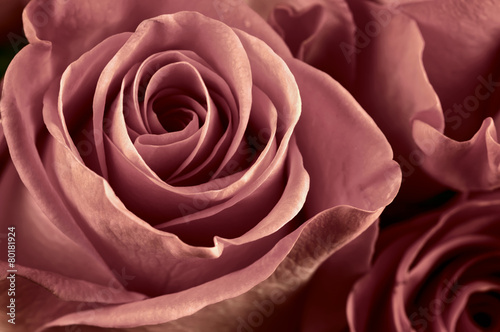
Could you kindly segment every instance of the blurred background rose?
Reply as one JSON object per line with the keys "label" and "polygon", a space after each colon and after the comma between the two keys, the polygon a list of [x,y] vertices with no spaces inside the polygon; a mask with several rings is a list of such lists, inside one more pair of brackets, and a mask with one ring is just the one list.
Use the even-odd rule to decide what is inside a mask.
{"label": "blurred background rose", "polygon": [[449,206],[382,230],[376,246],[374,265],[367,275],[356,283],[351,293],[347,310],[351,331],[373,331],[373,326],[377,327],[377,331],[395,332],[406,331],[430,332],[447,331],[500,331],[500,325],[500,227],[500,191],[479,195],[472,199],[459,198]]}

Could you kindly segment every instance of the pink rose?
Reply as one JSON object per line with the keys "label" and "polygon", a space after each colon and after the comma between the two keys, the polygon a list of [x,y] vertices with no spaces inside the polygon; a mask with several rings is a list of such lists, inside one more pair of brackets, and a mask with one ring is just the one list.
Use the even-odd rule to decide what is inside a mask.
{"label": "pink rose", "polygon": [[500,278],[500,192],[496,191],[467,200],[459,199],[451,205],[383,230],[379,238],[373,268],[354,287],[349,299],[349,304],[347,309],[351,331],[374,331],[374,326],[379,331],[395,332],[408,331],[500,331]]}
{"label": "pink rose", "polygon": [[1,3],[0,18],[0,91],[2,84],[2,79],[9,62],[20,49],[28,43],[22,32],[22,11],[24,7],[28,2],[27,0],[6,0]]}
{"label": "pink rose", "polygon": [[[392,150],[379,129],[344,88],[327,75],[294,58],[277,33],[246,5],[225,1],[156,1],[31,1],[25,12],[25,30],[30,44],[15,57],[7,70],[0,107],[3,128],[10,155],[0,173],[0,207],[2,230],[16,226],[16,280],[18,308],[16,327],[31,330],[62,326],[78,331],[73,325],[124,328],[164,324],[158,329],[225,330],[265,324],[262,314],[254,314],[255,302],[285,306],[326,257],[349,243],[371,225],[394,197],[400,184],[400,169],[392,159]],[[6,256],[2,251],[2,287],[8,287]]]}
{"label": "pink rose", "polygon": [[410,186],[406,186],[404,194],[424,197],[429,195],[436,185],[424,182],[416,173],[419,168],[423,169],[433,180],[457,191],[491,190],[500,187],[500,146],[497,134],[500,125],[498,59],[500,28],[500,6],[495,2],[471,1],[464,3],[449,0],[436,2],[412,2],[406,3],[390,2],[386,5],[380,5],[373,2],[356,2],[355,18],[359,28],[366,27],[384,12],[386,16],[386,22],[378,35],[372,38],[356,57],[358,72],[364,72],[364,78],[357,80],[355,95],[360,102],[375,119],[389,139],[403,170],[403,176],[409,179],[415,173]]}
{"label": "pink rose", "polygon": [[250,4],[266,17],[297,57],[327,72],[347,88],[380,126],[394,149],[396,159],[402,167],[404,183],[398,198],[399,203],[418,203],[449,189],[465,192],[500,188],[500,147],[498,133],[500,126],[500,74],[499,70],[500,7],[498,3],[477,0],[464,2],[450,0],[440,1],[370,1],[366,0],[338,1],[315,0],[311,1],[292,0],[274,1],[249,0]]}

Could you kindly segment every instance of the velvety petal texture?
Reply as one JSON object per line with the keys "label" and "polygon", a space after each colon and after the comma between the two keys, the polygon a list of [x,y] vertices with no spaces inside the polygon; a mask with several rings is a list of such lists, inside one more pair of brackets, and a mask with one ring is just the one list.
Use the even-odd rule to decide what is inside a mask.
{"label": "velvety petal texture", "polygon": [[390,208],[390,222],[411,215],[410,211],[420,211],[423,205],[442,200],[450,192],[470,192],[500,188],[500,138],[498,134],[500,126],[500,57],[500,5],[495,1],[475,1],[363,0],[317,0],[313,1],[291,0],[246,0],[248,4],[269,22],[287,45],[293,56],[327,73],[349,90],[387,136],[395,153],[395,159],[402,168],[404,183],[397,199],[398,206]]}
{"label": "velvety petal texture", "polygon": [[351,289],[356,281],[370,270],[376,241],[379,233],[378,226],[375,222],[363,234],[328,258],[318,269],[309,283],[305,291],[306,295],[302,312],[301,331],[307,332],[336,331],[348,331],[348,325],[346,312],[347,300]]}
{"label": "velvety petal texture", "polygon": [[281,1],[261,1],[249,0],[248,3],[265,17],[278,34],[283,38],[293,55],[297,58],[329,74],[349,90],[354,82],[356,58],[349,51],[354,48],[356,27],[350,10],[346,1],[342,0],[328,1],[324,0],[306,1],[295,0]]}
{"label": "velvety petal texture", "polygon": [[372,331],[372,327],[376,326],[384,331],[495,331],[500,329],[500,321],[498,315],[500,308],[500,267],[499,263],[500,247],[500,197],[499,192],[492,192],[467,199],[463,198],[456,200],[451,205],[383,230],[377,244],[374,266],[354,287],[349,298],[348,315],[351,331]]}
{"label": "velvety petal texture", "polygon": [[[277,33],[245,4],[228,1],[151,2],[129,1],[32,1],[24,12],[25,30],[30,44],[15,57],[6,74],[0,105],[3,129],[10,158],[5,151],[0,183],[0,225],[18,224],[19,242],[18,277],[20,281],[20,300],[27,301],[29,291],[38,299],[22,309],[17,325],[29,330],[43,331],[76,325],[109,328],[128,328],[151,326],[199,330],[211,319],[214,330],[233,330],[253,312],[252,300],[281,302],[283,314],[323,260],[358,237],[373,224],[398,191],[402,172],[392,158],[392,149],[380,130],[343,86],[324,73],[295,58]],[[365,262],[370,253],[360,241],[353,243],[353,252],[361,252]],[[265,323],[272,330],[279,315]],[[276,287],[282,287],[280,300],[275,295]],[[39,312],[27,320],[29,311]]]}
{"label": "velvety petal texture", "polygon": [[[403,167],[403,175],[408,184],[403,187],[403,195],[420,199],[439,191],[438,183],[455,190],[465,192],[481,190],[492,190],[500,187],[500,147],[498,134],[499,122],[499,88],[500,21],[498,17],[500,6],[495,1],[407,1],[403,2],[387,1],[380,3],[369,1],[353,1],[351,5],[356,23],[360,32],[356,49],[357,56],[354,94],[385,133],[394,148],[397,160]],[[430,183],[420,171],[421,169],[433,179],[434,184]]]}

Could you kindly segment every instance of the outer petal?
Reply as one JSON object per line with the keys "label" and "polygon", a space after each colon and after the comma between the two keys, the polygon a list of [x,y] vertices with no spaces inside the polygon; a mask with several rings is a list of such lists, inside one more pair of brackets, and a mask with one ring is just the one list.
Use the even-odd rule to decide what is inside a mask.
{"label": "outer petal", "polygon": [[[431,197],[444,189],[440,184],[459,191],[488,190],[500,187],[498,156],[500,152],[498,137],[489,130],[479,130],[484,119],[498,112],[498,104],[494,105],[497,84],[495,61],[499,47],[498,38],[500,27],[497,18],[486,18],[498,12],[499,6],[488,3],[487,8],[479,8],[479,2],[474,1],[464,4],[449,1],[431,2],[408,1],[399,5],[390,1],[385,6],[371,2],[356,1],[351,4],[358,27],[365,35],[358,40],[357,74],[355,95],[385,133],[395,150],[396,158],[401,164],[406,182],[402,189],[402,200],[420,200]],[[446,158],[453,161],[465,159],[465,150],[474,151],[478,157],[475,161],[485,176],[471,177],[469,164],[462,162],[451,168],[441,162]],[[435,133],[430,137],[422,133],[424,126]],[[380,20],[380,12],[387,12],[384,25]],[[377,23],[379,28],[375,33],[367,29]],[[432,181],[420,171],[423,170],[432,177]],[[467,143],[459,141],[470,139]]]}
{"label": "outer petal", "polygon": [[73,60],[103,40],[112,35],[123,32],[133,32],[142,20],[165,14],[169,14],[181,11],[194,11],[199,12],[209,17],[220,20],[232,27],[238,28],[266,42],[276,52],[281,55],[288,55],[289,51],[279,37],[270,27],[243,2],[237,2],[229,0],[205,1],[201,0],[185,1],[180,2],[175,0],[157,1],[143,1],[113,0],[104,2],[97,0],[69,1],[62,0],[32,0],[24,13],[24,23],[27,37],[30,42],[36,44],[50,42],[61,53],[66,54],[68,60]]}
{"label": "outer petal", "polygon": [[[158,326],[150,327],[149,331],[187,331],[210,330],[226,331],[243,330],[245,325],[252,327],[259,327],[263,331],[292,330],[298,326],[300,317],[289,315],[290,309],[305,284],[322,261],[356,237],[380,214],[381,210],[369,212],[347,207],[337,207],[317,215],[278,243],[268,255],[247,268],[203,285],[180,293],[163,296],[140,302],[66,315],[46,326],[62,326],[79,324],[115,327],[127,327],[147,324],[153,325],[179,318],[175,321]],[[267,306],[273,304],[273,315],[257,324],[253,321],[259,306]],[[287,254],[281,257],[283,261],[274,272],[269,270],[268,258],[283,254],[283,249]],[[239,280],[240,296],[230,299],[229,293],[235,284],[225,282],[229,278]],[[246,281],[249,275],[257,276],[262,277],[263,282],[252,288]],[[220,289],[221,298],[207,300],[208,295],[214,296],[213,289]],[[195,315],[184,317],[188,312]],[[207,305],[221,300],[203,309]],[[192,301],[185,301],[188,296]]]}
{"label": "outer petal", "polygon": [[[461,3],[447,0],[431,3],[409,3],[402,6],[401,10],[414,19],[417,23],[425,41],[425,47],[422,58],[429,80],[439,97],[445,115],[446,127],[444,132],[438,128],[441,137],[435,137],[436,146],[432,157],[428,155],[429,148],[424,148],[425,139],[419,135],[414,124],[413,137],[425,155],[424,168],[434,177],[452,188],[464,191],[494,189],[500,187],[500,151],[499,138],[494,130],[495,124],[498,131],[500,125],[498,116],[500,112],[499,97],[500,22],[500,6],[494,2],[472,1]],[[466,159],[473,159],[482,176],[472,177],[470,166],[462,161]],[[450,168],[443,162],[444,158],[461,162]],[[489,123],[487,117],[496,117],[495,122]]]}
{"label": "outer petal", "polygon": [[[354,47],[355,25],[349,7],[345,1],[326,1],[322,0],[306,1],[281,1],[270,13],[268,20],[285,41],[295,57],[327,73],[342,84],[345,88],[350,88],[354,78],[355,56],[348,51]],[[250,1],[250,6],[257,6],[265,2]],[[265,1],[267,6],[275,1]]]}
{"label": "outer petal", "polygon": [[371,38],[365,38],[359,46],[359,53],[357,57],[355,97],[372,117],[385,134],[394,149],[396,159],[402,166],[404,183],[398,199],[406,201],[420,201],[431,196],[443,189],[435,184],[429,184],[428,177],[424,175],[418,166],[421,160],[414,156],[416,148],[411,135],[411,121],[415,118],[423,118],[437,128],[444,129],[444,121],[441,111],[439,100],[428,80],[421,59],[424,43],[416,23],[392,6],[388,8],[368,2],[352,3],[354,15],[358,27],[365,27],[371,22],[377,22],[370,12],[375,13],[385,10],[390,18],[386,26],[380,29],[380,33]]}
{"label": "outer petal", "polygon": [[355,282],[362,276],[369,271],[376,241],[378,234],[378,224],[373,224],[362,234],[330,257],[322,264],[309,283],[307,290],[307,301],[304,305],[304,311],[301,331],[308,332],[344,331],[348,328],[346,312],[347,300],[350,291]]}
{"label": "outer petal", "polygon": [[395,196],[399,188],[401,172],[397,164],[392,159],[391,147],[374,122],[364,111],[349,93],[342,86],[327,75],[298,60],[289,60],[289,66],[297,80],[303,101],[304,109],[296,129],[297,141],[304,159],[304,163],[311,179],[311,186],[304,210],[305,215],[309,218],[324,210],[336,205],[349,205],[368,210],[374,210],[389,203]]}
{"label": "outer petal", "polygon": [[486,188],[494,188],[500,185],[500,145],[496,129],[492,118],[487,118],[478,132],[469,141],[459,142],[445,136],[427,123],[419,121],[415,121],[413,125],[413,135],[415,141],[422,151],[425,157],[423,165],[430,173],[440,175],[440,180],[445,183],[453,184],[453,187],[462,191],[483,190]]}
{"label": "outer petal", "polygon": [[464,117],[458,129],[454,128],[455,122],[447,123],[446,134],[450,137],[460,141],[470,139],[480,127],[483,119],[499,111],[498,98],[494,109],[489,110],[488,104],[493,106],[493,96],[499,94],[498,86],[490,86],[477,89],[490,75],[494,81],[499,81],[500,39],[500,7],[497,2],[476,0],[464,2],[458,2],[451,0],[429,2],[411,1],[400,6],[402,11],[415,20],[425,41],[425,47],[422,58],[429,80],[439,97],[444,112],[458,104],[466,105],[468,96],[477,97],[478,101],[477,109],[472,111],[465,108],[465,112],[471,116]]}
{"label": "outer petal", "polygon": [[[6,227],[15,226],[16,252],[16,292],[17,316],[16,325],[12,325],[4,320],[0,323],[4,331],[17,330],[21,328],[25,330],[33,330],[45,322],[53,319],[64,312],[70,312],[87,303],[100,306],[111,303],[122,303],[144,299],[144,295],[126,291],[120,279],[122,271],[111,271],[103,262],[101,257],[87,247],[78,243],[55,226],[38,207],[19,178],[7,151],[3,134],[3,127],[0,126],[0,225],[3,231],[0,242],[6,245]],[[1,269],[0,282],[2,289],[1,301],[8,303],[9,298],[5,290],[9,288],[9,282],[5,279],[9,274],[7,264],[7,250],[1,253],[0,265]]]}

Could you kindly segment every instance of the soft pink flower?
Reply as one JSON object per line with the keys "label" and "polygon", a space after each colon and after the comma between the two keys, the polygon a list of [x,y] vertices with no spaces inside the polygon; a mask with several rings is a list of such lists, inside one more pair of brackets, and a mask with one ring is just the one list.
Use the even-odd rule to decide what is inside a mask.
{"label": "soft pink flower", "polygon": [[500,188],[500,147],[498,133],[500,126],[499,104],[500,100],[500,6],[498,2],[477,0],[469,1],[422,1],[316,0],[312,1],[292,0],[272,1],[248,0],[251,6],[268,19],[287,44],[295,56],[327,72],[347,88],[374,119],[387,137],[395,152],[395,160],[401,164],[404,182],[399,198],[400,202],[419,202],[448,189],[465,192]]}
{"label": "soft pink flower", "polygon": [[500,310],[500,192],[492,192],[467,200],[459,199],[451,205],[409,221],[397,224],[382,231],[379,238],[373,268],[354,287],[349,299],[348,314],[351,332],[371,331],[399,332],[404,331],[432,332],[451,331],[499,331],[500,321],[498,314]]}

